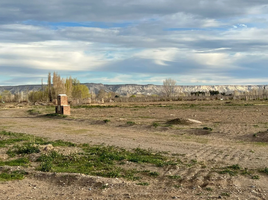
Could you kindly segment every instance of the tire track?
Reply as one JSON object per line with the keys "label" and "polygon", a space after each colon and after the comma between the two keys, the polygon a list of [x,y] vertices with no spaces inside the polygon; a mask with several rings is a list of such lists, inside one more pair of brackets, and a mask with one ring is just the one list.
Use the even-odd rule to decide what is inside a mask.
{"label": "tire track", "polygon": [[210,161],[215,164],[219,163],[232,164],[240,164],[246,166],[251,164],[247,161],[256,159],[257,155],[253,153],[251,149],[247,148],[243,148],[243,149],[239,148],[224,146],[218,146],[206,145],[208,146],[203,146],[199,148],[187,155],[185,156],[189,159],[195,159],[199,161],[205,161],[209,162]]}

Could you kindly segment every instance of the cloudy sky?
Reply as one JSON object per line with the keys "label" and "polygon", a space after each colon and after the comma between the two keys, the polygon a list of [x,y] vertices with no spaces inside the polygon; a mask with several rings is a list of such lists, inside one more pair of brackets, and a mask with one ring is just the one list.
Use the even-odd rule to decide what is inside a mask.
{"label": "cloudy sky", "polygon": [[31,1],[23,0],[0,0],[0,85],[40,84],[42,77],[46,83],[48,72],[57,72],[63,77],[71,76],[78,78],[81,82],[113,84],[123,84],[127,83],[140,84],[161,84],[165,78],[171,78],[176,80],[178,85],[262,84],[267,84],[268,76],[268,0],[247,1],[243,0],[113,0],[38,0]]}

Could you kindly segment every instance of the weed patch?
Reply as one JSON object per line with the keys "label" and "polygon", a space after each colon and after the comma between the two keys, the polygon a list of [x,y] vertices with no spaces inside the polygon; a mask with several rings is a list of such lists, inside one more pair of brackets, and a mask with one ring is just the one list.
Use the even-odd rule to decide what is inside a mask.
{"label": "weed patch", "polygon": [[67,142],[62,140],[57,140],[49,143],[51,144],[55,147],[59,146],[64,147],[74,147],[77,145],[71,142]]}
{"label": "weed patch", "polygon": [[193,166],[193,165],[197,164],[197,160],[192,159],[187,165],[189,167]]}
{"label": "weed patch", "polygon": [[18,142],[24,141],[28,141],[27,140],[26,138],[10,138],[12,139],[1,140],[0,143],[0,147],[6,147],[6,145],[9,145],[14,144]]}
{"label": "weed patch", "polygon": [[221,196],[230,197],[230,194],[226,192],[222,193],[221,192]]}
{"label": "weed patch", "polygon": [[169,176],[168,177],[168,178],[173,179],[181,179],[181,177],[177,175],[171,175]]}
{"label": "weed patch", "polygon": [[39,153],[40,151],[37,145],[35,145],[31,143],[27,143],[23,145],[18,145],[13,147],[13,148],[8,150],[7,154],[9,155],[20,154],[24,155],[26,154]]}
{"label": "weed patch", "polygon": [[159,176],[159,173],[157,172],[150,172],[149,175],[155,177]]}
{"label": "weed patch", "polygon": [[259,171],[268,175],[268,168],[265,168],[262,170]]}
{"label": "weed patch", "polygon": [[108,119],[103,120],[104,123],[107,123],[111,121]]}
{"label": "weed patch", "polygon": [[135,125],[136,123],[132,121],[127,121],[127,123],[125,124],[130,125]]}
{"label": "weed patch", "polygon": [[[173,165],[178,163],[172,162],[163,156],[157,153],[153,153],[149,150],[145,150],[138,148],[132,151],[128,151],[124,149],[112,146],[90,146],[85,144],[80,146],[84,151],[84,153],[80,154],[63,155],[53,151],[46,155],[41,155],[37,161],[40,162],[39,170],[46,172],[59,172],[76,173],[80,173],[100,176],[112,178],[117,178],[121,177],[130,180],[139,180],[140,178],[138,175],[139,171],[132,169],[125,169],[119,166],[125,163],[124,161],[139,163],[147,163],[154,164],[157,166]],[[159,176],[159,172],[150,172],[149,170],[148,174],[153,177]]]}
{"label": "weed patch", "polygon": [[240,170],[241,168],[238,164],[234,164],[236,165],[228,166],[228,168],[236,170]]}
{"label": "weed patch", "polygon": [[27,174],[26,172],[22,170],[18,171],[14,171],[6,170],[0,173],[0,181],[7,181],[18,180],[22,180]]}
{"label": "weed patch", "polygon": [[250,178],[258,180],[259,179],[261,178],[257,175],[254,175]]}
{"label": "weed patch", "polygon": [[221,174],[229,174],[231,176],[236,176],[238,173],[235,171],[228,169],[226,169],[218,172]]}
{"label": "weed patch", "polygon": [[243,170],[242,171],[242,167],[241,167],[237,164],[229,166],[226,167],[222,170],[217,173],[224,174],[229,174],[231,176],[236,176],[240,171],[242,175],[243,173],[245,174],[249,173],[247,169]]}
{"label": "weed patch", "polygon": [[22,157],[24,158],[19,158],[14,160],[6,161],[0,161],[0,166],[6,166],[4,165],[9,166],[27,166],[29,164],[29,160],[30,159],[26,158]]}
{"label": "weed patch", "polygon": [[161,125],[157,122],[153,122],[152,126],[156,128]]}
{"label": "weed patch", "polygon": [[209,191],[213,191],[213,189],[209,187],[206,187],[205,190]]}
{"label": "weed patch", "polygon": [[203,127],[203,131],[204,130],[212,131],[214,129],[207,127]]}

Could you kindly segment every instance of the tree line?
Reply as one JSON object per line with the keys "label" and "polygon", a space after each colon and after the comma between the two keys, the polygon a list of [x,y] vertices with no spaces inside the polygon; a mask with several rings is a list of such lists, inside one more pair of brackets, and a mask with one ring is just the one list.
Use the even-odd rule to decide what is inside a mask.
{"label": "tree line", "polygon": [[[14,94],[7,90],[3,91],[0,95],[0,102],[17,101],[15,102],[26,101],[35,102],[40,101],[51,102],[57,98],[58,94],[66,94],[69,99],[85,99],[89,98],[101,100],[102,99],[113,99],[121,96],[120,95],[110,91],[106,91],[103,89],[99,90],[98,94],[94,93],[90,94],[88,87],[79,83],[81,82],[76,78],[72,78],[71,76],[66,78],[62,78],[58,73],[54,72],[53,75],[50,73],[48,73],[47,84],[44,85],[42,79],[41,84],[42,86],[40,90],[36,91],[18,92]],[[227,96],[227,94],[223,92],[221,93],[218,91],[211,90],[207,92],[200,91],[187,93],[183,92],[180,87],[176,85],[176,81],[170,78],[168,78],[163,81],[162,90],[161,94],[157,95],[150,95],[156,97],[160,96],[168,98],[172,98],[172,97],[189,95],[192,96]],[[241,93],[237,91],[233,91],[233,93],[228,95],[238,96],[241,95],[259,95],[268,94],[265,88],[262,90],[253,90],[246,92]],[[146,97],[146,95],[139,95],[131,94],[127,96],[133,98],[140,96]]]}
{"label": "tree line", "polygon": [[[58,73],[54,72],[52,77],[50,71],[48,74],[47,83],[45,86],[42,79],[41,84],[42,86],[40,90],[26,92],[27,100],[28,101],[33,102],[42,101],[51,102],[55,99],[56,99],[59,94],[67,94],[70,99],[83,99],[88,98],[92,95],[90,95],[88,87],[85,85],[80,84],[80,81],[76,78],[72,78],[71,76],[66,78],[61,78],[61,77]],[[2,92],[0,96],[0,100],[3,102],[15,101],[19,101],[25,98],[23,98],[25,94],[22,91],[21,93],[17,92],[18,93],[13,94],[9,91],[6,90]]]}
{"label": "tree line", "polygon": [[61,78],[61,76],[55,72],[54,72],[52,78],[51,73],[48,73],[48,78],[46,87],[45,87],[42,82],[42,86],[41,89],[37,91],[31,91],[28,95],[28,100],[32,102],[41,101],[45,101],[52,102],[54,98],[55,100],[59,94],[66,94],[69,98],[78,99],[82,99],[89,98],[90,96],[89,90],[87,86],[80,84],[80,82],[78,79],[70,77],[65,78]]}

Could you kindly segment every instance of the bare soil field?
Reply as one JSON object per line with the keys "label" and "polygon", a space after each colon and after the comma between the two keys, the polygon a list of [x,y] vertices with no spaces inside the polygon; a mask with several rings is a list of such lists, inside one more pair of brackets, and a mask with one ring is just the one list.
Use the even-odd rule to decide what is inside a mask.
{"label": "bare soil field", "polygon": [[[33,106],[9,104],[0,104],[0,160],[0,199],[236,199],[247,200],[268,199],[268,101],[197,101],[181,102],[124,103],[113,103],[102,105],[89,105],[72,107],[70,117],[53,115],[55,107],[49,106]],[[71,168],[66,161],[71,162],[84,156],[97,156],[108,156],[109,167],[103,168],[102,159],[100,165],[89,168]],[[12,151],[16,152],[24,140],[30,142],[34,141],[38,152],[18,153],[12,157]],[[25,173],[21,180],[1,181],[1,174],[16,172],[21,170]],[[50,161],[51,167],[43,165],[49,163],[44,160],[38,161],[42,157],[49,156],[51,151],[60,154]],[[20,165],[10,164],[13,159],[29,159],[25,163]],[[50,142],[39,144],[35,138],[43,138]],[[92,149],[97,146],[104,152],[100,153]],[[65,141],[64,145],[59,145],[57,141]],[[59,165],[66,162],[68,166]],[[121,158],[114,158],[115,154]],[[61,160],[56,164],[57,158]]]}

